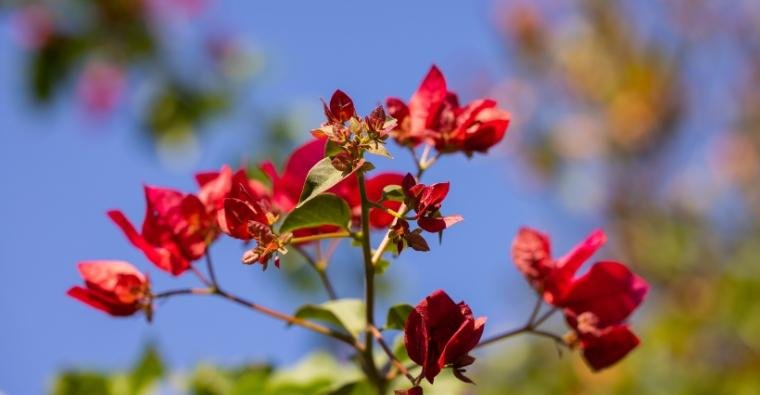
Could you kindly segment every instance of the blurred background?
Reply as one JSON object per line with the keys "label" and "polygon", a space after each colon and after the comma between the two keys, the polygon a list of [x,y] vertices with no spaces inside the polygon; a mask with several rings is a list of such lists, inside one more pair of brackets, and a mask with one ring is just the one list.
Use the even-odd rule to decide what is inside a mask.
{"label": "blurred background", "polygon": [[[435,394],[757,394],[760,387],[760,61],[760,2],[592,0],[557,1],[390,1],[379,3],[201,0],[89,0],[7,1],[0,3],[0,178],[2,185],[0,259],[0,394],[103,393],[103,384],[129,394],[138,382],[159,378],[158,393],[253,393],[259,382],[287,377],[306,384],[281,393],[313,393],[307,385],[328,380],[341,370],[330,365],[345,358],[345,349],[298,363],[308,351],[333,347],[297,328],[288,328],[219,299],[177,298],[159,304],[152,325],[140,318],[112,319],[65,297],[65,291],[79,280],[74,264],[87,259],[125,259],[150,272],[156,290],[194,284],[192,277],[173,279],[153,269],[105,216],[106,209],[120,208],[137,221],[143,214],[142,183],[194,190],[193,172],[272,158],[278,163],[322,121],[320,99],[339,87],[350,94],[363,114],[389,96],[408,98],[432,63],[439,65],[464,101],[490,95],[514,114],[508,135],[488,156],[447,156],[426,175],[425,182],[451,180],[447,211],[465,216],[430,253],[404,252],[382,279],[382,307],[401,302],[415,303],[437,287],[470,304],[476,315],[489,317],[486,336],[522,324],[534,303],[532,292],[509,261],[510,242],[520,225],[529,225],[552,234],[558,256],[598,226],[607,230],[611,242],[594,258],[624,261],[652,284],[652,293],[632,322],[643,344],[620,364],[593,375],[576,354],[559,354],[552,343],[537,338],[515,338],[494,349],[480,350],[472,376],[478,386],[458,386],[443,378]],[[301,303],[325,300],[316,280],[299,259],[285,259],[282,270],[263,271],[238,264],[242,246],[226,239],[212,248],[221,284],[266,305],[293,312]],[[359,253],[344,245],[329,270],[342,297],[360,295]],[[377,161],[380,169],[408,170],[412,161],[396,148],[394,161]],[[291,366],[275,377],[270,366]]]}

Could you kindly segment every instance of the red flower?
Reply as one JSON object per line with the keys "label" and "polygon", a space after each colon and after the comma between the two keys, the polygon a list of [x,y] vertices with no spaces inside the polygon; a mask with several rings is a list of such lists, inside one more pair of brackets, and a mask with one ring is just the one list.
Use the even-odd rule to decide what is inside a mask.
{"label": "red flower", "polygon": [[260,199],[268,199],[270,192],[264,185],[255,180],[249,179],[245,170],[241,169],[237,171],[233,174],[229,166],[225,165],[220,171],[202,172],[195,175],[196,181],[200,188],[198,197],[207,208],[208,212],[215,215],[217,211],[223,208],[225,198],[229,197],[233,190],[233,186],[244,186],[248,193]]}
{"label": "red flower", "polygon": [[132,244],[143,252],[149,261],[161,269],[174,275],[178,275],[189,269],[192,261],[199,259],[205,254],[208,245],[216,235],[215,218],[209,214],[199,198],[191,194],[184,194],[175,190],[145,186],[147,208],[141,231],[139,233],[120,210],[112,210],[108,212],[109,217],[120,227]]}
{"label": "red flower", "polygon": [[648,291],[648,284],[641,278],[632,273],[628,268],[617,262],[606,261],[594,264],[586,274],[574,280],[562,301],[567,323],[575,330],[584,358],[595,371],[608,367],[624,357],[639,344],[639,340],[624,323],[630,314],[640,305]]}
{"label": "red flower", "polygon": [[388,98],[386,102],[390,115],[397,119],[399,125],[392,134],[401,145],[415,146],[424,141],[431,143],[441,152],[449,152],[462,151],[469,155],[473,152],[484,152],[503,139],[511,117],[507,111],[497,108],[497,102],[491,99],[480,99],[460,107],[456,93],[448,91],[445,78],[436,66],[432,66],[419,87],[410,100],[408,106],[399,98]]}
{"label": "red flower", "polygon": [[323,107],[325,115],[329,123],[337,123],[341,124],[349,120],[356,115],[355,107],[351,98],[346,93],[341,90],[336,90],[332,95],[329,106],[323,101]]}
{"label": "red flower", "polygon": [[408,201],[407,203],[416,213],[415,219],[420,227],[428,232],[437,233],[463,220],[462,216],[456,215],[443,217],[440,213],[440,209],[443,201],[447,195],[449,190],[449,182],[438,183],[428,186],[418,183],[411,174],[407,174],[403,180],[402,187]]}
{"label": "red flower", "polygon": [[445,366],[450,366],[454,369],[455,375],[461,379],[470,382],[467,378],[462,376],[463,368],[473,363],[475,359],[468,353],[478,344],[483,332],[486,318],[482,317],[475,319],[468,305],[463,302],[456,304],[443,290],[437,290],[420,302],[410,314],[405,324],[405,345],[411,359],[422,367],[422,373],[431,384],[436,376]]}
{"label": "red flower", "polygon": [[515,264],[535,289],[543,295],[545,301],[564,310],[565,318],[571,328],[576,339],[572,345],[580,346],[585,360],[595,370],[603,369],[619,361],[638,345],[639,341],[624,322],[641,303],[648,291],[648,284],[621,263],[609,261],[595,263],[585,275],[575,278],[576,272],[607,239],[601,229],[594,232],[568,254],[556,261],[552,260],[549,237],[544,234],[528,228],[522,228],[513,242],[512,253]]}
{"label": "red flower", "polygon": [[267,210],[267,201],[257,194],[257,191],[252,188],[249,181],[245,175],[238,177],[236,173],[234,183],[223,200],[223,208],[217,212],[217,221],[222,231],[235,238],[245,240],[255,239],[254,235],[258,234],[257,228],[263,226],[267,228],[276,220],[276,216]]}
{"label": "red flower", "polygon": [[606,368],[616,363],[626,356],[627,354],[640,344],[638,337],[633,333],[627,325],[617,325],[587,333],[578,333],[579,341],[583,356],[587,363],[595,372]]}
{"label": "red flower", "polygon": [[150,303],[150,286],[148,278],[131,264],[123,261],[92,261],[78,263],[78,269],[85,282],[85,287],[76,286],[69,289],[66,294],[84,303],[113,316],[129,316],[142,309],[149,313]]}
{"label": "red flower", "polygon": [[543,233],[526,227],[521,228],[513,242],[512,249],[512,254],[515,265],[526,277],[534,288],[541,293],[547,303],[557,305],[560,300],[571,284],[573,277],[577,271],[590,256],[606,242],[606,236],[602,230],[596,230],[591,234],[580,244],[567,254],[556,261],[552,259],[549,238]]}
{"label": "red flower", "polygon": [[640,305],[648,291],[649,287],[645,280],[631,272],[627,267],[617,262],[605,261],[594,264],[586,274],[574,280],[568,291],[562,299],[562,307],[576,316],[586,313],[591,313],[597,317],[596,326],[601,328],[621,323]]}
{"label": "red flower", "polygon": [[394,391],[394,395],[423,395],[423,391],[421,387],[417,386],[416,386],[409,389],[403,390],[396,390]]}

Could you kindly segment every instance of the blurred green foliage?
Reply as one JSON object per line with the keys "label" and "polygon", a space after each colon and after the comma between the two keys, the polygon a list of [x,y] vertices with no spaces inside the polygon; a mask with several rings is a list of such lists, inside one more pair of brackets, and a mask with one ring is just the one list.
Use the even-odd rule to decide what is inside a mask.
{"label": "blurred green foliage", "polygon": [[[136,106],[141,111],[139,124],[144,127],[150,140],[159,142],[164,146],[181,144],[199,132],[207,121],[221,114],[230,107],[241,84],[255,73],[259,63],[253,55],[246,52],[233,37],[208,35],[195,45],[200,47],[200,58],[178,63],[172,60],[168,53],[177,51],[165,25],[176,13],[189,20],[198,17],[199,10],[182,9],[182,2],[165,2],[122,0],[29,0],[9,2],[8,6],[13,17],[12,29],[19,43],[25,50],[28,65],[26,79],[30,96],[39,105],[49,104],[58,96],[76,96],[88,111],[98,116],[110,113],[136,90],[151,91],[150,95],[138,99],[145,101]],[[90,72],[93,65],[107,66],[110,73],[106,75]],[[190,71],[193,78],[175,78]]]}

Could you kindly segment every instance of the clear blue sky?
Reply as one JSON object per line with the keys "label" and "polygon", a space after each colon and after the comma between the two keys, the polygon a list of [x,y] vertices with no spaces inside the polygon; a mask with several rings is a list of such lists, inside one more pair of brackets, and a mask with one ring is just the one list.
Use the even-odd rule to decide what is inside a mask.
{"label": "clear blue sky", "polygon": [[[2,187],[0,254],[0,390],[12,395],[41,393],[57,370],[67,367],[122,368],[133,359],[145,341],[154,338],[173,367],[186,370],[200,361],[231,363],[247,361],[291,362],[316,340],[298,328],[291,329],[220,300],[183,298],[160,304],[152,326],[140,318],[112,319],[65,297],[66,288],[79,282],[75,262],[88,259],[126,259],[149,271],[157,289],[193,284],[191,277],[174,280],[152,268],[105,216],[106,209],[119,207],[138,222],[143,212],[142,182],[192,190],[192,169],[169,170],[142,146],[130,111],[93,124],[72,100],[63,100],[45,111],[26,104],[21,78],[24,65],[18,49],[8,38],[8,15],[1,15],[0,54],[0,180]],[[195,26],[213,25],[214,20],[256,43],[267,58],[266,80],[251,94],[268,108],[281,108],[293,102],[311,103],[317,114],[320,97],[327,97],[336,87],[348,91],[364,112],[390,95],[408,97],[433,61],[448,74],[451,86],[468,94],[465,85],[477,77],[469,74],[475,70],[498,74],[504,62],[489,14],[493,7],[486,1],[427,1],[346,2],[330,1],[216,2]],[[549,203],[544,193],[522,183],[515,160],[504,147],[514,141],[509,134],[502,146],[491,155],[467,161],[464,157],[447,158],[429,174],[428,181],[452,180],[452,191],[445,211],[464,215],[466,221],[446,233],[443,246],[434,245],[430,254],[407,253],[392,267],[400,297],[414,303],[436,288],[444,288],[455,298],[468,300],[476,314],[489,316],[488,333],[521,321],[533,300],[508,259],[509,244],[518,226],[525,223],[559,233],[571,226],[590,231],[595,222],[571,217]],[[240,245],[226,241],[213,248],[221,280],[229,288],[267,305],[292,312],[305,296],[282,289],[277,270],[262,271],[238,264]],[[226,149],[236,136],[252,134],[246,115],[238,113],[212,125],[216,132],[204,139],[198,169],[216,168],[228,157]],[[559,251],[584,234],[558,239]],[[403,170],[402,161],[382,165]]]}

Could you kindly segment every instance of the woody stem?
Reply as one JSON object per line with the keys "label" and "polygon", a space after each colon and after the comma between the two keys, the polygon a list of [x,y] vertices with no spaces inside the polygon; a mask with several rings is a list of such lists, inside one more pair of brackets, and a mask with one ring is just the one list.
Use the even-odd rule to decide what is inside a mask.
{"label": "woody stem", "polygon": [[216,295],[244,306],[268,316],[312,331],[338,340],[350,345],[360,351],[364,348],[353,337],[347,334],[335,331],[331,329],[313,322],[289,315],[255,303],[217,288],[189,288],[166,291],[153,295],[153,299],[161,299],[179,295]]}
{"label": "woody stem", "polygon": [[407,369],[395,356],[392,351],[383,338],[379,330],[375,326],[370,326],[369,329],[383,350],[387,355],[392,364],[403,374],[409,379],[412,384],[415,384],[415,378],[409,373]]}
{"label": "woody stem", "polygon": [[318,234],[300,237],[295,237],[290,240],[290,244],[296,244],[320,240],[341,238],[350,237],[351,233],[344,231],[337,232]]}
{"label": "woody stem", "polygon": [[528,322],[524,325],[518,328],[493,336],[482,341],[475,348],[479,348],[514,336],[526,333],[549,338],[553,340],[558,344],[563,345],[567,345],[562,337],[558,335],[542,330],[538,329],[538,327],[556,312],[556,308],[551,309],[537,319],[536,318],[541,305],[541,299],[539,299]]}
{"label": "woody stem", "polygon": [[375,268],[370,243],[369,213],[370,203],[366,193],[365,178],[363,172],[358,172],[357,176],[361,201],[361,225],[362,231],[361,240],[364,262],[365,284],[365,305],[366,315],[365,317],[367,329],[365,336],[364,347],[364,357],[370,381],[374,383],[380,393],[384,392],[384,388],[385,383],[378,370],[373,357],[373,336],[369,328],[374,327],[374,282]]}
{"label": "woody stem", "polygon": [[211,285],[215,288],[218,288],[218,285],[217,280],[213,266],[213,263],[209,252],[208,250],[205,256],[207,266],[207,270],[211,281]]}

